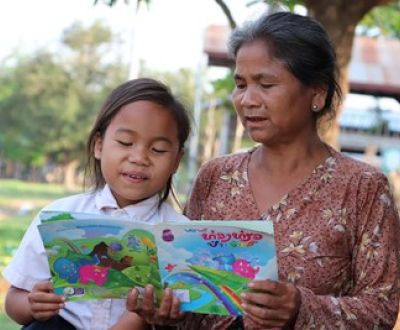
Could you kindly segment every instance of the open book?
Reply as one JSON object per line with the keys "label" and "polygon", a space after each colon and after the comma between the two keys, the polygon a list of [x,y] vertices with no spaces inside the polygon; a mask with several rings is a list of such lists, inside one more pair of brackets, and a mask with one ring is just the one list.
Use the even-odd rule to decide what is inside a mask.
{"label": "open book", "polygon": [[40,216],[42,223],[38,226],[48,258],[55,293],[67,296],[69,300],[116,298],[124,299],[131,288],[136,287],[140,289],[151,283],[155,289],[156,301],[160,302],[164,288],[170,287],[181,302],[181,310],[199,313],[227,315],[242,315],[240,293],[247,290],[247,284],[254,279],[277,279],[277,266],[272,221],[191,221],[150,224],[115,218],[109,216],[59,211],[41,211]]}

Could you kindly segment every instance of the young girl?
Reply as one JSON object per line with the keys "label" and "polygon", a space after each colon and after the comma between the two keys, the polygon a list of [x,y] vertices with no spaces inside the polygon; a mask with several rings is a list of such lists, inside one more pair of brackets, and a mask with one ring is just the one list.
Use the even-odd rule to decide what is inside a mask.
{"label": "young girl", "polygon": [[[172,177],[177,170],[184,153],[184,144],[190,133],[190,119],[183,105],[172,94],[168,87],[157,81],[150,79],[136,79],[124,83],[111,92],[101,109],[87,142],[87,150],[88,160],[86,170],[87,177],[92,180],[93,191],[72,196],[52,202],[45,209],[72,211],[102,214],[153,223],[186,219],[183,215],[176,212],[166,201],[170,193],[175,197],[172,190]],[[69,302],[63,297],[53,293],[46,254],[37,227],[40,221],[37,216],[28,229],[12,261],[3,271],[3,276],[11,285],[6,297],[6,312],[15,322],[24,325],[23,330],[44,329],[108,329],[112,326],[117,329],[119,322],[124,323],[124,318],[120,319],[125,309],[125,301],[121,299],[110,299]],[[134,329],[146,329],[146,324],[137,316],[133,316]]]}

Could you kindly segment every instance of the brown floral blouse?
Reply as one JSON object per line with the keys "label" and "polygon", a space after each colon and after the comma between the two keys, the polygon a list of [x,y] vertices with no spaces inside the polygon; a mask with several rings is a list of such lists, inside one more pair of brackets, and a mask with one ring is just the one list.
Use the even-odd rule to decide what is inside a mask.
{"label": "brown floral blouse", "polygon": [[[316,168],[304,182],[287,193],[278,204],[272,206],[266,214],[260,214],[253,196],[247,173],[249,160],[254,149],[248,152],[219,157],[208,162],[200,170],[184,212],[189,218],[210,220],[269,219],[273,220],[278,260],[279,281],[295,282],[301,293],[302,301],[294,329],[392,329],[395,323],[399,307],[400,243],[399,216],[392,197],[386,176],[373,167],[353,159],[328,147],[332,155]],[[188,330],[204,329],[225,330],[234,321],[233,317],[211,315],[189,314],[183,327]],[[257,329],[256,325],[244,316],[245,329]]]}

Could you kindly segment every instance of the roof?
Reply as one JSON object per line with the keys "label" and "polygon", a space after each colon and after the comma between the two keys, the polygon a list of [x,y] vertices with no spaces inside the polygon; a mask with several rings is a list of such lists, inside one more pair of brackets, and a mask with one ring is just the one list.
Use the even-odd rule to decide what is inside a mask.
{"label": "roof", "polygon": [[[349,77],[350,89],[352,92],[379,96],[390,96],[394,97],[400,101],[400,41],[380,38],[369,38],[356,36],[354,41],[351,60],[349,67]],[[206,27],[204,45],[204,51],[208,56],[208,64],[211,66],[219,66],[226,67],[233,66],[233,61],[228,57],[226,43],[230,30],[229,26],[213,25]]]}
{"label": "roof", "polygon": [[349,74],[350,88],[354,91],[362,92],[370,94],[385,95],[397,94],[399,99],[400,93],[400,41],[379,38],[355,37],[349,69]]}

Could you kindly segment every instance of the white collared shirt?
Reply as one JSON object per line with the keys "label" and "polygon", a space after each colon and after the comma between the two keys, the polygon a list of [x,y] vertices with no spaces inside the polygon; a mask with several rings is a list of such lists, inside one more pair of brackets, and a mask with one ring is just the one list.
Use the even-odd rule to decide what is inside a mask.
{"label": "white collared shirt", "polygon": [[[158,207],[160,198],[156,195],[137,204],[128,206],[122,209],[118,207],[117,203],[107,184],[103,189],[92,193],[86,193],[75,195],[54,201],[42,209],[83,212],[107,215],[150,223],[155,223],[171,221],[189,220],[184,216],[175,211],[169,204],[165,203]],[[37,226],[41,222],[37,215],[27,230],[11,262],[2,272],[3,277],[13,286],[30,291],[37,281],[47,281],[51,278],[46,254]],[[64,308],[60,311],[60,315],[78,329],[87,330],[106,330],[116,323],[125,310],[125,299],[103,299],[72,302],[67,301]]]}

